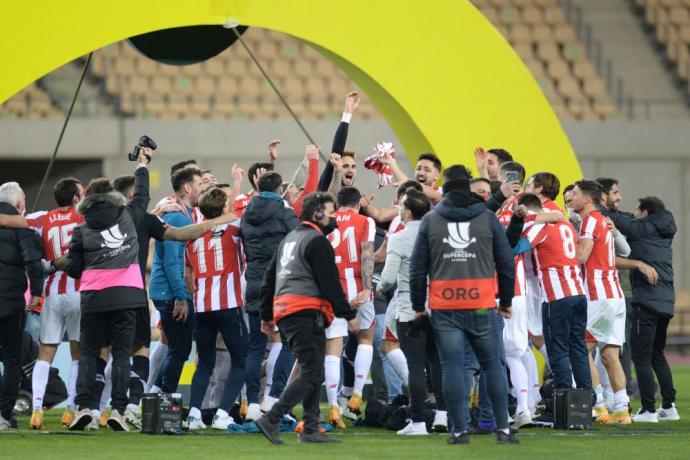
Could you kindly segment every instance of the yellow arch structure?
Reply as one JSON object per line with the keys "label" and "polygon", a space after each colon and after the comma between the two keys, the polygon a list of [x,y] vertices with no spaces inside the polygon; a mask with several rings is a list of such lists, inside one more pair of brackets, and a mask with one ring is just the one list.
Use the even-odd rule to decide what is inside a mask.
{"label": "yellow arch structure", "polygon": [[344,2],[317,0],[129,0],[107,1],[73,0],[5,0],[0,7],[0,53],[4,67],[0,84],[0,103],[6,100],[34,81],[70,61],[109,44],[143,33],[174,27],[208,24],[222,24],[232,18],[241,24],[281,31],[309,42],[337,64],[363,89],[386,118],[414,162],[415,155],[424,150],[435,151],[445,164],[462,163],[473,166],[473,151],[476,146],[502,147],[512,152],[530,172],[545,170],[556,173],[565,184],[581,177],[579,165],[559,122],[528,70],[501,35],[468,0],[435,0],[429,3],[406,0],[351,0]]}

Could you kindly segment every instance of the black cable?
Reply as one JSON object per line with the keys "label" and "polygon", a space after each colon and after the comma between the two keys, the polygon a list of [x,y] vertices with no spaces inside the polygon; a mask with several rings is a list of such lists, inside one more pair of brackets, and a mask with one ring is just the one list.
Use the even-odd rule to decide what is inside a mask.
{"label": "black cable", "polygon": [[91,61],[93,52],[90,52],[87,57],[80,79],[69,108],[54,150],[44,175],[37,195],[33,205],[33,210],[35,213],[39,201],[46,183],[51,172],[64,135],[79,93],[88,68]]}
{"label": "black cable", "polygon": [[[246,44],[237,30],[237,27],[231,27],[237,38],[247,52],[262,74],[286,108],[309,141],[313,145],[318,145],[306,129],[287,101],[283,96],[276,86],[273,81],[264,69],[251,50]],[[319,149],[319,155],[324,162],[328,163],[329,161]]]}

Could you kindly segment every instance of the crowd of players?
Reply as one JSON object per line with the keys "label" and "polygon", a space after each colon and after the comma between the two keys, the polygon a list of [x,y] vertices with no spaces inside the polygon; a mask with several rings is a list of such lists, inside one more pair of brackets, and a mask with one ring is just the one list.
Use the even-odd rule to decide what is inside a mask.
{"label": "crowd of players", "polygon": [[[284,237],[304,219],[305,203],[314,192],[331,193],[337,205],[332,224],[323,229],[333,248],[340,284],[320,286],[322,290],[342,289],[357,316],[335,318],[327,328],[323,377],[329,407],[324,419],[338,430],[365,414],[364,389],[373,363],[384,371],[368,401],[391,401],[407,388],[409,421],[397,434],[424,435],[434,431],[451,431],[457,444],[469,433],[498,433],[499,442],[517,442],[513,429],[529,426],[539,419],[542,397],[535,349],[542,355],[555,387],[590,388],[596,396],[593,416],[598,424],[623,424],[678,419],[671,375],[663,355],[665,330],[673,310],[670,246],[675,230],[674,219],[657,197],[641,198],[635,216],[617,210],[621,197],[616,179],[581,180],[564,188],[565,211],[555,203],[562,187],[557,176],[548,172],[527,172],[505,149],[475,150],[477,179],[459,164],[444,169],[434,153],[419,154],[412,179],[407,177],[389,152],[376,159],[393,177],[397,193],[394,203],[380,207],[356,188],[358,172],[355,154],[345,150],[349,125],[359,103],[359,94],[349,93],[326,168],[319,174],[318,147],[307,146],[301,184],[287,183],[275,169],[280,142],[269,143],[269,161],[251,164],[246,173],[252,190],[243,194],[245,171],[233,165],[228,184],[190,159],[171,168],[172,194],[149,212],[148,165],[155,152],[142,147],[134,176],[92,179],[85,188],[77,178],[62,178],[53,189],[57,208],[24,217],[24,195],[16,182],[0,185],[0,242],[16,232],[29,280],[26,329],[36,334],[41,346],[32,374],[33,411],[30,428],[43,428],[44,393],[58,345],[67,337],[73,361],[67,381],[68,399],[61,423],[72,430],[95,429],[107,425],[120,432],[141,426],[140,399],[145,392],[175,392],[195,341],[197,367],[192,379],[187,424],[189,430],[218,429],[258,419],[278,402],[284,387],[301,372],[287,342],[273,322],[262,318],[262,305],[271,305],[275,317],[282,304],[264,286],[284,261],[277,251]],[[632,418],[621,351],[630,335],[631,312],[637,324],[632,342],[643,405]],[[12,427],[12,381],[17,362],[10,356],[19,333],[3,333],[4,382],[0,430]],[[481,259],[464,285],[445,278],[428,242],[440,241],[442,258],[458,261]],[[464,339],[451,345],[437,311],[466,310],[479,317],[460,326]],[[4,331],[26,321],[11,321],[18,309],[12,305],[0,307]],[[632,309],[626,305],[620,270],[631,270]],[[494,233],[494,247],[473,249],[482,231]],[[652,367],[657,375],[663,399],[660,410],[655,407]],[[92,269],[93,258],[115,255],[120,262]],[[148,289],[144,289],[151,239],[155,240]],[[469,413],[471,394],[478,394],[479,415]],[[26,287],[26,277],[13,271],[15,285]],[[509,385],[499,386],[500,375],[509,375]],[[474,220],[489,214],[484,228]],[[493,326],[482,333],[484,316]],[[151,351],[151,330],[158,338]],[[459,357],[449,361],[448,347]],[[516,401],[509,413],[509,394]],[[327,273],[314,273],[326,283]]]}

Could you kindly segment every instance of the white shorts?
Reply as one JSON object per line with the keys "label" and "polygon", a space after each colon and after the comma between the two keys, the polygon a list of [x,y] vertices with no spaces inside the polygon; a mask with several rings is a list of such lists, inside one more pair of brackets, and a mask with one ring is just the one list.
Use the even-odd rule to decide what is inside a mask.
{"label": "white shorts", "polygon": [[160,312],[155,308],[150,308],[150,327],[153,328],[157,328],[160,321]]}
{"label": "white shorts", "polygon": [[389,341],[396,342],[398,341],[397,330],[397,289],[395,294],[389,303],[385,315],[384,323],[385,329],[384,339]]}
{"label": "white shorts", "polygon": [[44,303],[40,316],[40,342],[44,344],[53,345],[60,344],[66,334],[69,341],[79,342],[80,336],[80,319],[81,315],[80,302],[80,295],[77,291],[71,293],[50,295],[46,297]]}
{"label": "white shorts", "polygon": [[626,310],[625,300],[622,298],[618,299],[607,299],[591,301],[588,302],[587,319],[587,331],[596,339],[597,343],[601,344],[621,346],[625,343],[625,332]]}
{"label": "white shorts", "polygon": [[[370,328],[374,324],[375,318],[375,311],[373,301],[369,301],[362,304],[357,310],[357,317],[360,323],[360,330],[365,330]],[[336,317],[326,330],[326,338],[331,339],[348,336],[348,323],[345,319]]]}
{"label": "white shorts", "polygon": [[504,320],[504,327],[503,332],[504,344],[506,355],[513,356],[519,356],[529,349],[528,336],[528,316],[526,296],[518,296],[513,298],[512,303],[512,309],[511,318]]}
{"label": "white shorts", "polygon": [[541,294],[541,290],[538,279],[533,277],[528,277],[527,295],[525,298],[527,305],[527,325],[529,333],[533,336],[543,336],[542,300]]}

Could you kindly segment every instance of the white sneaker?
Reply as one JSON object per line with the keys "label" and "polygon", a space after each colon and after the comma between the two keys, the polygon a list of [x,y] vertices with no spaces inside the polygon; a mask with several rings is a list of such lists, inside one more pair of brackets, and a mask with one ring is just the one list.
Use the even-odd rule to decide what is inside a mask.
{"label": "white sneaker", "polygon": [[119,413],[119,410],[113,409],[107,422],[108,426],[113,430],[119,432],[128,432],[129,430],[127,422],[124,415]]}
{"label": "white sneaker", "polygon": [[131,408],[127,408],[124,413],[124,417],[126,422],[130,425],[134,427],[135,429],[140,430],[142,426],[141,421],[138,414],[138,408],[135,410]]}
{"label": "white sneaker", "polygon": [[203,422],[201,419],[198,419],[191,416],[187,418],[188,429],[191,431],[201,430],[202,429],[206,429],[207,427]]}
{"label": "white sneaker", "polygon": [[339,405],[341,409],[341,416],[354,421],[358,421],[358,416],[349,409],[347,405],[349,401],[349,397],[345,397],[339,395],[337,399]]}
{"label": "white sneaker", "polygon": [[531,411],[526,410],[518,414],[514,417],[514,421],[512,427],[515,428],[520,428],[524,426],[530,425],[533,423]]}
{"label": "white sneaker", "polygon": [[261,409],[259,404],[255,403],[252,403],[248,405],[247,413],[245,417],[245,421],[253,421],[258,420],[261,416],[262,414]]}
{"label": "white sneaker", "polygon": [[436,410],[433,423],[433,427],[435,431],[440,432],[447,432],[447,411]]}
{"label": "white sneaker", "polygon": [[212,427],[213,429],[222,430],[226,430],[229,425],[235,423],[233,418],[225,411],[219,408],[213,418]]}
{"label": "white sneaker", "polygon": [[658,409],[657,413],[657,417],[659,421],[676,421],[681,419],[676,408],[675,403],[672,403],[672,407],[667,409],[663,408]]}
{"label": "white sneaker", "polygon": [[0,414],[0,431],[8,430],[11,429],[11,425],[10,421],[5,419]]}
{"label": "white sneaker", "polygon": [[99,420],[100,418],[100,411],[98,410],[92,410],[91,412],[91,416],[92,418],[90,423],[86,426],[85,430],[94,431],[99,430],[100,428]]}
{"label": "white sneaker", "polygon": [[414,422],[408,418],[408,425],[403,429],[398,431],[397,434],[400,435],[415,436],[428,435],[429,433],[427,431],[425,422]]}
{"label": "white sneaker", "polygon": [[279,400],[278,398],[271,397],[267,395],[268,396],[265,396],[262,402],[260,407],[261,411],[265,413],[270,411],[271,409]]}
{"label": "white sneaker", "polygon": [[658,417],[657,412],[650,412],[640,409],[637,414],[633,415],[632,420],[636,423],[658,423]]}

